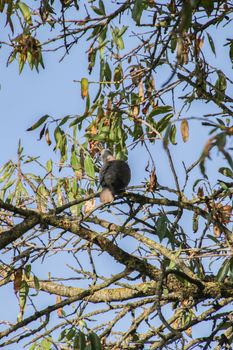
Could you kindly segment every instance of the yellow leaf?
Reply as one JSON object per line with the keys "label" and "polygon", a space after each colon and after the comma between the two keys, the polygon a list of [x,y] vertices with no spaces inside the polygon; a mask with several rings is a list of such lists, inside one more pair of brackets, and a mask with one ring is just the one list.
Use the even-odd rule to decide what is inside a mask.
{"label": "yellow leaf", "polygon": [[82,78],[81,81],[81,95],[83,99],[88,96],[88,89],[89,83],[87,78]]}
{"label": "yellow leaf", "polygon": [[182,138],[184,142],[187,142],[189,137],[189,127],[188,123],[186,119],[184,119],[181,121],[181,125],[180,127]]}
{"label": "yellow leaf", "polygon": [[186,329],[185,332],[187,336],[192,337],[192,327],[190,327]]}

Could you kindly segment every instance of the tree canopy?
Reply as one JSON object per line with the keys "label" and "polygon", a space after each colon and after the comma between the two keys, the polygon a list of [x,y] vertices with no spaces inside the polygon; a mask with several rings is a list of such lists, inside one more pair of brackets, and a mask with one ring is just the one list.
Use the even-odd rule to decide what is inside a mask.
{"label": "tree canopy", "polygon": [[[8,54],[7,64],[18,64],[21,75],[27,65],[33,70],[46,70],[45,57],[59,51],[61,62],[69,59],[69,55],[76,46],[85,60],[86,69],[75,82],[80,90],[79,103],[81,111],[74,115],[57,116],[46,114],[34,122],[28,130],[48,146],[47,162],[41,162],[39,146],[38,157],[29,155],[19,141],[17,161],[10,160],[0,168],[0,246],[2,250],[0,270],[0,288],[7,287],[13,298],[19,298],[14,323],[1,319],[0,336],[0,347],[24,345],[29,349],[89,350],[148,349],[230,349],[233,341],[232,316],[233,288],[232,223],[233,163],[232,159],[233,111],[232,85],[233,41],[231,28],[233,17],[232,1],[184,0],[155,1],[151,0],[28,1],[0,0],[1,21],[6,24],[2,30],[1,51]],[[112,203],[103,204],[99,202],[99,172],[101,165],[99,154],[104,147],[110,149],[118,159],[128,160],[133,176],[127,191],[116,196]]]}

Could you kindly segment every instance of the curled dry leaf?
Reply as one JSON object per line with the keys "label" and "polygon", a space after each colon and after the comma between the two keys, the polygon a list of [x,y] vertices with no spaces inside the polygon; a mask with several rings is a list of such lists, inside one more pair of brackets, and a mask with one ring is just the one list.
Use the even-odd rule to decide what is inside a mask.
{"label": "curled dry leaf", "polygon": [[49,133],[49,129],[47,128],[46,127],[45,135],[46,143],[50,146],[52,142],[51,141]]}
{"label": "curled dry leaf", "polygon": [[84,213],[87,214],[92,211],[95,207],[95,198],[93,198],[85,202],[84,209]]}
{"label": "curled dry leaf", "polygon": [[213,217],[213,219],[223,224],[226,224],[230,222],[231,221],[232,211],[232,206],[230,205],[224,205],[220,203],[219,203],[211,202],[213,203],[209,203],[209,209],[206,208],[205,210],[208,211],[206,210],[210,211]]}
{"label": "curled dry leaf", "polygon": [[91,156],[93,157],[100,152],[100,145],[98,141],[90,140],[89,143],[89,147]]}
{"label": "curled dry leaf", "polygon": [[185,119],[184,118],[181,122],[180,128],[183,141],[186,142],[188,141],[189,137],[189,125],[187,120]]}
{"label": "curled dry leaf", "polygon": [[200,198],[204,197],[204,192],[203,187],[199,187],[197,192],[197,196]]}
{"label": "curled dry leaf", "polygon": [[231,221],[232,211],[232,206],[228,205],[225,205],[220,208],[221,218],[221,222],[224,224],[229,223]]}
{"label": "curled dry leaf", "polygon": [[216,238],[220,237],[221,233],[221,231],[218,226],[214,226],[214,235]]}
{"label": "curled dry leaf", "polygon": [[23,276],[23,272],[21,268],[19,269],[17,269],[14,274],[14,291],[16,295],[20,289],[22,282]]}
{"label": "curled dry leaf", "polygon": [[155,174],[155,169],[153,168],[150,175],[150,179],[148,189],[149,192],[154,192],[156,189],[157,181],[156,172]]}
{"label": "curled dry leaf", "polygon": [[196,54],[199,55],[202,48],[204,44],[204,37],[200,38],[202,37],[197,37],[199,38],[196,38],[195,42]]}

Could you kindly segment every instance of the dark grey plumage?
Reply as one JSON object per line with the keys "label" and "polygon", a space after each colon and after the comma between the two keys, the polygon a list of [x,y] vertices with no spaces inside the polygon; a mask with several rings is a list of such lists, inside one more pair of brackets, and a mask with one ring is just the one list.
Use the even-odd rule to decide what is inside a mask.
{"label": "dark grey plumage", "polygon": [[100,194],[100,198],[101,202],[110,202],[114,200],[114,195],[119,193],[125,190],[128,185],[130,181],[131,176],[131,172],[129,166],[125,161],[121,160],[116,160],[113,156],[109,150],[104,150],[101,155],[102,155],[102,159],[104,163],[100,171],[99,177],[101,185],[103,189]]}

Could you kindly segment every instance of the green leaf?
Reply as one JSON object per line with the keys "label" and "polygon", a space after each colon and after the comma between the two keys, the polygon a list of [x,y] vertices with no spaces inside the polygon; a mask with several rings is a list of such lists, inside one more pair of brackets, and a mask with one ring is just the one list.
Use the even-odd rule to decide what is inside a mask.
{"label": "green leaf", "polygon": [[97,14],[101,16],[104,16],[105,14],[105,13],[102,8],[99,8],[95,6],[91,6],[92,10]]}
{"label": "green leaf", "polygon": [[219,70],[217,73],[218,73],[218,79],[216,81],[215,86],[216,90],[215,97],[220,101],[224,99],[225,89],[226,91],[227,85],[227,81],[225,75],[222,71]]}
{"label": "green leaf", "polygon": [[79,330],[78,334],[76,334],[73,345],[74,350],[85,350],[86,348],[86,337],[84,333],[80,331]]}
{"label": "green leaf", "polygon": [[74,338],[75,334],[76,333],[74,328],[71,328],[66,335],[66,338],[68,341]]}
{"label": "green leaf", "polygon": [[40,290],[40,285],[39,280],[34,274],[33,278],[34,282],[34,286],[37,292],[38,291]]}
{"label": "green leaf", "polygon": [[168,112],[172,111],[173,108],[170,106],[161,106],[157,107],[157,105],[148,116],[148,118],[150,118],[160,114],[168,113]]}
{"label": "green leaf", "polygon": [[168,125],[168,126],[165,133],[163,140],[163,145],[164,149],[168,149],[167,148],[169,144],[169,138],[171,127],[171,125]]}
{"label": "green leaf", "polygon": [[50,340],[48,339],[43,339],[40,344],[40,348],[41,346],[43,350],[51,350],[52,346],[52,344]]}
{"label": "green leaf", "polygon": [[84,160],[84,168],[85,172],[90,178],[94,179],[95,177],[95,172],[92,158],[88,155],[87,154]]}
{"label": "green leaf", "polygon": [[104,75],[107,82],[109,82],[108,86],[109,84],[109,86],[112,84],[110,84],[112,77],[112,73],[109,65],[107,61],[105,64],[105,66]]}
{"label": "green leaf", "polygon": [[160,132],[164,131],[166,127],[170,124],[170,120],[173,116],[173,114],[169,113],[171,114],[168,114],[161,119],[159,121],[155,126],[158,132]]}
{"label": "green leaf", "polygon": [[232,170],[226,167],[222,167],[217,171],[223,175],[232,179],[233,178],[233,174]]}
{"label": "green leaf", "polygon": [[60,143],[62,139],[63,132],[59,126],[58,125],[54,131],[54,136],[56,143],[56,148],[59,148]]}
{"label": "green leaf", "polygon": [[20,2],[17,4],[26,22],[30,25],[32,24],[31,14],[28,6],[23,2]]}
{"label": "green leaf", "polygon": [[29,128],[28,127],[27,131],[31,131],[34,130],[43,124],[50,116],[49,115],[45,115],[42,117],[34,124]]}
{"label": "green leaf", "polygon": [[94,350],[102,350],[102,348],[101,344],[100,339],[96,333],[93,332],[89,334],[89,337],[88,335],[91,345],[91,349]]}
{"label": "green leaf", "polygon": [[81,81],[81,96],[83,99],[88,96],[89,92],[88,89],[89,91],[89,83],[87,78],[82,78]]}
{"label": "green leaf", "polygon": [[25,274],[28,279],[30,278],[31,269],[31,265],[29,264],[28,263],[25,267]]}
{"label": "green leaf", "polygon": [[50,158],[46,163],[46,168],[49,173],[51,173],[52,172],[53,164],[52,160]]}
{"label": "green leaf", "polygon": [[211,0],[201,0],[200,5],[202,5],[206,12],[209,17],[214,9],[214,2],[213,0],[209,1]]}
{"label": "green leaf", "polygon": [[29,287],[26,281],[22,281],[21,284],[19,292],[19,297],[20,313],[21,319],[23,318],[24,310],[25,310],[26,302],[29,290]]}
{"label": "green leaf", "polygon": [[230,264],[229,268],[230,272],[230,277],[232,281],[233,279],[233,258],[230,258],[230,262],[229,266]]}
{"label": "green leaf", "polygon": [[207,33],[208,40],[212,51],[216,57],[216,54],[215,45],[213,40],[209,33]]}
{"label": "green leaf", "polygon": [[102,0],[99,0],[99,8],[104,16],[105,14],[106,16],[105,8],[104,4]]}
{"label": "green leaf", "polygon": [[118,89],[120,85],[120,83],[123,77],[123,73],[121,65],[120,64],[115,68],[114,73],[114,79],[113,77],[115,84],[116,88]]}
{"label": "green leaf", "polygon": [[4,186],[0,189],[3,191],[5,191],[13,185],[16,181],[16,179],[12,180],[11,180],[6,183],[5,186]]}
{"label": "green leaf", "polygon": [[65,124],[70,118],[70,115],[67,116],[63,118],[62,119],[59,124],[59,126],[61,126]]}
{"label": "green leaf", "polygon": [[180,32],[185,31],[187,32],[190,26],[191,26],[192,18],[192,4],[190,0],[186,0],[188,1],[183,1],[182,4],[181,18],[181,22],[179,30]]}
{"label": "green leaf", "polygon": [[170,140],[173,145],[176,145],[177,144],[176,139],[176,134],[177,128],[176,130],[176,125],[173,124],[171,127],[169,135]]}
{"label": "green leaf", "polygon": [[134,3],[134,5],[132,11],[132,17],[138,26],[140,23],[140,22],[143,10],[144,10],[144,5],[142,0],[135,0]]}
{"label": "green leaf", "polygon": [[233,64],[233,39],[230,44],[230,46],[229,55],[232,62]]}
{"label": "green leaf", "polygon": [[19,72],[20,75],[24,67],[26,61],[26,57],[20,53],[18,55]]}
{"label": "green leaf", "polygon": [[166,238],[167,230],[167,219],[166,215],[162,215],[162,217],[161,215],[157,221],[156,226],[156,231],[160,240],[160,242],[162,241],[165,236]]}
{"label": "green leaf", "polygon": [[217,280],[220,281],[220,282],[224,280],[224,279],[227,275],[229,271],[230,267],[230,260],[228,259],[226,259],[220,268],[217,274]]}
{"label": "green leaf", "polygon": [[82,125],[81,124],[87,117],[87,116],[85,113],[84,115],[76,117],[69,125],[71,127],[76,125],[78,124]]}
{"label": "green leaf", "polygon": [[80,170],[81,166],[79,159],[78,159],[76,154],[74,150],[73,150],[71,154],[70,162],[73,169],[74,170]]}
{"label": "green leaf", "polygon": [[219,244],[219,242],[217,238],[211,235],[209,235],[205,236],[217,244]]}

